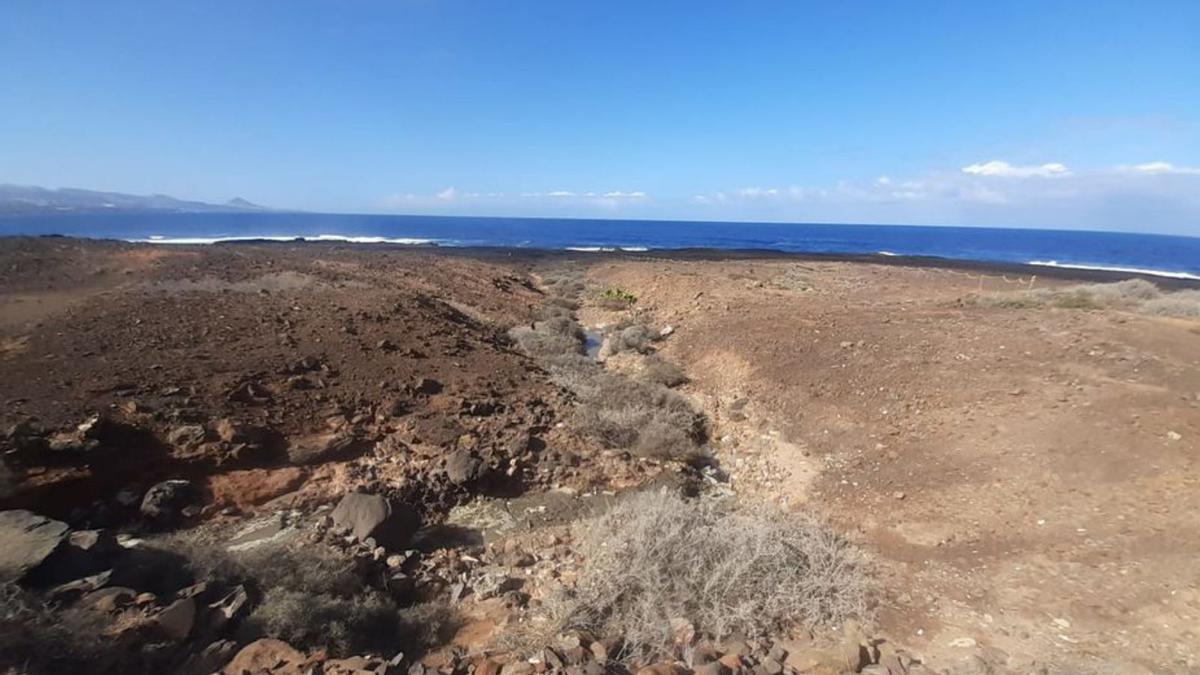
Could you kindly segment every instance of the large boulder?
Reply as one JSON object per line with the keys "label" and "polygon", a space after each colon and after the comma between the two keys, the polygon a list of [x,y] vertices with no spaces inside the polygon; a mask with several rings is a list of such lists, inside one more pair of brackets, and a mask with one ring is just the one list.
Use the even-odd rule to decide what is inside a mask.
{"label": "large boulder", "polygon": [[306,656],[287,643],[278,639],[263,638],[250,643],[237,653],[221,672],[224,675],[235,675],[269,673],[275,675],[301,675],[304,671],[303,667],[306,662]]}
{"label": "large boulder", "polygon": [[32,570],[38,567],[58,549],[68,537],[69,529],[65,523],[38,515],[26,510],[0,511],[0,565],[0,583],[20,581]]}
{"label": "large boulder", "polygon": [[371,538],[380,546],[396,550],[401,549],[408,542],[419,526],[419,518],[411,508],[401,505],[396,505],[380,495],[357,493],[347,493],[331,514],[334,527],[348,530],[361,541]]}
{"label": "large boulder", "polygon": [[161,482],[152,486],[144,495],[141,506],[141,513],[147,518],[162,524],[168,523],[179,518],[183,509],[197,501],[199,496],[196,489],[188,480],[174,479]]}

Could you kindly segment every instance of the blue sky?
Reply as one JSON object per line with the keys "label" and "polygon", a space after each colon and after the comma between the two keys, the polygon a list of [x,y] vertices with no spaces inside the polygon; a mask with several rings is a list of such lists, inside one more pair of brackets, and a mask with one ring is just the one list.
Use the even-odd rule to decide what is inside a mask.
{"label": "blue sky", "polygon": [[102,189],[222,201],[236,195],[274,206],[323,211],[1082,227],[1200,234],[1200,2],[616,2],[286,1],[56,2],[5,0],[0,15],[0,182]]}

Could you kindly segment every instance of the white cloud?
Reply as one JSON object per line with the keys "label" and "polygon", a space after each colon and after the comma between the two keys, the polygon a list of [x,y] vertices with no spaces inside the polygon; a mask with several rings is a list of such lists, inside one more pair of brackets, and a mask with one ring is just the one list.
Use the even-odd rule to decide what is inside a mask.
{"label": "white cloud", "polygon": [[779,195],[779,190],[776,188],[746,187],[737,190],[737,194],[743,197],[773,197]]}
{"label": "white cloud", "polygon": [[994,160],[986,162],[973,164],[961,168],[962,173],[981,176],[1010,177],[1014,178],[1066,176],[1072,174],[1064,164],[1055,162],[1038,165],[1013,165],[1003,160]]}
{"label": "white cloud", "polygon": [[1200,175],[1200,168],[1195,167],[1177,166],[1167,162],[1161,161],[1154,161],[1135,165],[1119,167],[1121,170],[1138,173],[1160,175],[1164,174],[1169,175]]}
{"label": "white cloud", "polygon": [[441,200],[445,201],[449,201],[454,200],[457,194],[455,188],[451,186],[437,193],[436,197]]}
{"label": "white cloud", "polygon": [[859,181],[839,181],[831,184],[744,188],[731,191],[696,194],[689,199],[691,217],[794,222],[841,222],[1052,227],[1175,232],[1200,236],[1200,167],[1153,162],[1072,170],[1058,163],[1019,167],[997,160],[955,170],[939,170],[912,177],[880,176]]}

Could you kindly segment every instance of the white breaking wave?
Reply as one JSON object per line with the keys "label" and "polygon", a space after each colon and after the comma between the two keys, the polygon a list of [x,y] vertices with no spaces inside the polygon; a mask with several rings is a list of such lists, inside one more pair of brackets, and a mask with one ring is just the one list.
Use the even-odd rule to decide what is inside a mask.
{"label": "white breaking wave", "polygon": [[885,250],[881,250],[876,252],[877,255],[891,257],[896,257],[900,254],[890,251]]}
{"label": "white breaking wave", "polygon": [[564,250],[579,252],[614,252],[618,251],[629,252],[644,252],[650,250],[648,247],[639,246],[617,247],[589,246],[566,246]]}
{"label": "white breaking wave", "polygon": [[128,241],[139,243],[190,245],[201,245],[234,242],[263,241],[286,242],[301,240],[308,242],[336,242],[372,244],[424,245],[446,243],[442,240],[427,238],[392,238],[376,236],[354,236],[330,234],[313,235],[230,236],[226,237],[166,237],[159,235],[153,235],[144,239],[129,239]]}
{"label": "white breaking wave", "polygon": [[1195,280],[1200,280],[1200,275],[1183,272],[1169,271],[1129,267],[1096,265],[1088,264],[1062,263],[1052,260],[1043,261],[1031,260],[1027,264],[1032,265],[1050,267],[1089,270],[1119,272],[1150,275],[1171,278]]}

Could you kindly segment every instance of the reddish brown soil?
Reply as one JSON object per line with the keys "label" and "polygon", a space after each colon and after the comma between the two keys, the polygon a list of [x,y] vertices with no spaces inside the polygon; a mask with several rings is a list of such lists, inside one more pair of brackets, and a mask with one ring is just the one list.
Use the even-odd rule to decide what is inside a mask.
{"label": "reddish brown soil", "polygon": [[[1200,322],[1105,311],[982,308],[959,302],[974,293],[1015,289],[1030,280],[958,270],[819,262],[658,260],[603,262],[590,271],[594,284],[631,290],[639,299],[636,307],[677,330],[661,352],[683,365],[695,381],[686,389],[712,417],[722,460],[742,489],[765,489],[783,501],[824,512],[876,559],[884,583],[878,622],[885,633],[942,664],[977,654],[1027,673],[1034,663],[1054,665],[1056,672],[1193,672],[1200,660]],[[615,319],[612,312],[588,311],[583,319],[593,324]],[[743,420],[730,404],[747,398]]]}
{"label": "reddish brown soil", "polygon": [[[461,447],[482,455],[505,455],[526,436],[550,434],[559,395],[529,361],[509,348],[502,335],[511,324],[523,322],[541,296],[515,267],[430,250],[308,245],[164,247],[51,238],[1,240],[0,266],[0,399],[4,404],[0,430],[30,419],[47,431],[69,430],[95,413],[116,421],[135,436],[84,460],[40,461],[19,478],[26,489],[3,504],[4,508],[25,506],[58,518],[107,499],[123,487],[178,476],[200,479],[233,471],[211,485],[221,504],[248,506],[295,488],[300,470],[306,490],[330,492],[345,479],[361,484],[384,477],[379,466],[289,468],[284,476],[246,474],[245,469],[267,470],[288,464],[281,451],[290,441],[338,429],[368,444],[393,433],[407,452],[432,456]],[[214,427],[223,418],[268,431],[267,450],[248,458],[214,436]],[[167,441],[173,428],[193,422],[207,426],[210,436],[200,447],[176,447]],[[251,495],[231,496],[240,482],[262,479]]]}

